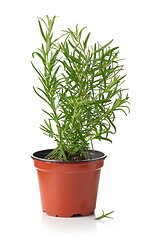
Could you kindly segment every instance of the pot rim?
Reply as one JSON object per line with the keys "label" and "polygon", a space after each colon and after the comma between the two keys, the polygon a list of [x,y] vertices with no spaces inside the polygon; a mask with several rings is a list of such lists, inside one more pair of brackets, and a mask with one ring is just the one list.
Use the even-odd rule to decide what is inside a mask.
{"label": "pot rim", "polygon": [[[97,155],[98,154],[102,156],[96,157],[91,159],[89,158],[79,161],[69,161],[65,162],[67,161],[62,161],[51,159],[47,159],[35,156],[36,154],[46,151],[50,151],[50,150],[52,151],[53,149],[44,149],[46,150],[42,150],[34,152],[31,156],[32,159],[34,160],[38,160],[44,162],[60,163],[76,163],[89,162],[101,160],[105,159],[107,156],[106,154],[100,151],[94,150],[89,150],[92,155],[95,154]],[[47,155],[46,153],[45,157]]]}

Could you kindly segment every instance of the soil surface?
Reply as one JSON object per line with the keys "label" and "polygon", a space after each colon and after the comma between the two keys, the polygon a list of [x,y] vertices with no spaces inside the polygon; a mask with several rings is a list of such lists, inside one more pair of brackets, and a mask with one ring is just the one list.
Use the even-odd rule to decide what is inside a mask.
{"label": "soil surface", "polygon": [[[84,157],[82,153],[78,154],[69,155],[68,151],[67,153],[66,151],[65,154],[67,158],[68,161],[80,161],[84,159]],[[51,157],[45,158],[49,160],[54,160],[65,161],[63,158],[59,159],[55,158],[55,156],[53,155],[49,156]]]}

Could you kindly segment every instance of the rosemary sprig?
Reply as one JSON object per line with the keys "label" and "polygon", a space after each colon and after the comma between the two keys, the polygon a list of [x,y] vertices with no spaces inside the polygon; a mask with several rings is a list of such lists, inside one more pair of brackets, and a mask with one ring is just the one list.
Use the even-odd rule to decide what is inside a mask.
{"label": "rosemary sprig", "polygon": [[114,212],[115,211],[112,211],[108,213],[105,214],[103,210],[102,211],[103,214],[100,216],[95,218],[95,220],[101,220],[103,218],[109,218],[113,219],[114,218],[108,216]]}

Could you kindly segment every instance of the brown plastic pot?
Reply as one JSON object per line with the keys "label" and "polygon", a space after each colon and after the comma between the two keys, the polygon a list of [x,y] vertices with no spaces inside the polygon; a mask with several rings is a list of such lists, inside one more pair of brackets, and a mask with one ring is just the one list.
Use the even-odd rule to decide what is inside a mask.
{"label": "brown plastic pot", "polygon": [[76,161],[67,162],[54,160],[48,160],[43,158],[53,149],[48,149],[50,150],[46,150],[35,152],[32,156],[33,161],[34,159],[34,164],[37,169],[39,185],[41,197],[42,207],[43,211],[52,216],[67,217],[71,217],[76,215],[80,215],[85,216],[90,215],[94,212],[96,201],[99,180],[101,168],[103,166],[104,160],[107,156],[103,153],[98,151],[94,151],[90,150],[91,156],[92,154],[92,159],[87,159],[80,162]]}

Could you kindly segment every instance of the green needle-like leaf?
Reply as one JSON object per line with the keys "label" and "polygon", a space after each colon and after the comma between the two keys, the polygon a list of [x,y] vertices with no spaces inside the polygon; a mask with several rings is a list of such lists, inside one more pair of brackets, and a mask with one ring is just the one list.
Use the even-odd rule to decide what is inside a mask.
{"label": "green needle-like leaf", "polygon": [[33,52],[32,55],[33,58],[35,54],[36,55],[41,59],[43,63],[45,63],[45,59],[44,58],[41,54],[37,52]]}
{"label": "green needle-like leaf", "polygon": [[88,33],[88,34],[84,42],[84,49],[86,49],[87,45],[87,43],[89,39],[91,33]]}
{"label": "green needle-like leaf", "polygon": [[38,22],[40,30],[42,36],[46,43],[46,38],[41,25],[40,21],[38,19]]}

